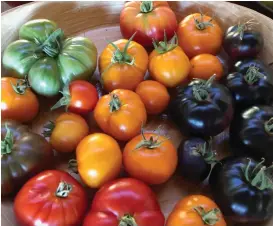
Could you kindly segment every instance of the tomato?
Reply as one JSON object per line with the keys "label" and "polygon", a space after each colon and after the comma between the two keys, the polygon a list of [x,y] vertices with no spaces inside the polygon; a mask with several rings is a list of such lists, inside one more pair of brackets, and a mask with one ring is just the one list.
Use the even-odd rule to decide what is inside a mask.
{"label": "tomato", "polygon": [[190,72],[189,76],[191,79],[196,78],[208,80],[212,75],[215,75],[215,79],[219,81],[222,77],[224,72],[223,67],[220,61],[216,56],[209,54],[201,54],[192,58],[190,61],[192,67]]}
{"label": "tomato", "polygon": [[149,80],[141,82],[136,89],[136,93],[139,95],[145,106],[146,110],[148,114],[159,114],[163,112],[166,108],[168,105],[170,98],[170,96],[167,89],[160,83],[156,81]]}
{"label": "tomato", "polygon": [[127,143],[124,149],[123,156],[123,161],[125,169],[132,177],[136,178],[145,182],[149,184],[160,184],[165,182],[171,177],[175,170],[178,162],[177,151],[175,147],[172,143],[168,138],[152,133],[143,133],[142,130],[142,134],[137,136],[131,140]]}
{"label": "tomato", "polygon": [[127,225],[136,226],[164,226],[165,221],[164,216],[161,211],[155,195],[151,189],[144,183],[135,179],[129,178],[123,178],[109,183],[102,187],[96,194],[93,200],[90,212],[89,212],[84,221],[83,226],[123,226]]}
{"label": "tomato", "polygon": [[47,125],[45,127],[44,136],[49,137],[50,135],[50,142],[55,150],[59,152],[70,152],[74,151],[79,143],[84,137],[88,135],[89,129],[88,125],[84,119],[80,116],[73,113],[63,113],[57,118],[55,122],[51,122]]}
{"label": "tomato", "polygon": [[105,134],[101,133],[94,133],[84,138],[79,144],[76,151],[77,163],[78,167],[78,171],[84,183],[88,185],[89,187],[96,188],[100,187],[107,182],[112,180],[118,176],[120,172],[122,163],[122,156],[121,151],[117,142],[111,137]]}
{"label": "tomato", "polygon": [[1,119],[10,119],[15,120],[19,122],[28,122],[35,118],[38,113],[39,109],[39,103],[37,98],[35,94],[31,90],[26,83],[25,79],[18,79],[10,77],[2,77],[1,80]]}
{"label": "tomato", "polygon": [[75,226],[80,225],[85,213],[87,206],[87,194],[81,185],[71,176],[65,172],[57,170],[48,170],[41,173],[30,179],[21,189],[17,195],[14,202],[14,212],[18,223],[22,226],[36,226],[40,225],[61,226]]}
{"label": "tomato", "polygon": [[147,116],[145,107],[139,96],[135,93],[133,91],[121,89],[117,89],[109,94],[102,97],[98,102],[96,107],[94,111],[94,117],[97,123],[102,130],[106,133],[121,141],[127,141],[135,136],[140,133],[142,125],[146,124]]}
{"label": "tomato", "polygon": [[191,68],[190,62],[188,58],[183,51],[177,44],[177,39],[176,34],[169,43],[171,44],[168,44],[166,35],[164,41],[158,44],[154,43],[155,47],[153,51],[149,56],[149,71],[152,78],[163,84],[165,86],[171,88],[176,86],[186,80]]}
{"label": "tomato", "polygon": [[86,81],[82,80],[75,80],[77,81],[72,81],[70,84],[65,86],[62,92],[63,96],[51,109],[52,110],[53,110],[62,106],[66,106],[70,112],[72,112],[78,114],[86,114],[92,111],[95,107],[98,100],[98,94],[96,89],[93,85]]}
{"label": "tomato", "polygon": [[191,58],[195,56],[203,53],[207,53],[215,55],[220,51],[222,43],[223,36],[223,32],[221,28],[216,21],[212,18],[199,13],[195,13],[190,15],[189,15],[182,20],[179,24],[177,32],[179,41],[179,44],[189,58]]}
{"label": "tomato", "polygon": [[176,31],[178,25],[175,14],[171,9],[166,1],[134,1],[130,2],[127,2],[120,15],[120,27],[122,35],[126,38],[130,38],[136,31],[137,33],[134,39],[137,42],[146,47],[151,47],[153,39],[158,41],[162,41],[164,36],[164,30],[166,33],[168,38],[172,37]]}
{"label": "tomato", "polygon": [[204,226],[208,225],[219,226],[225,226],[227,225],[225,221],[221,212],[216,204],[212,200],[205,196],[199,195],[192,195],[186,197],[178,202],[169,216],[167,220],[166,226]]}
{"label": "tomato", "polygon": [[145,49],[141,45],[136,42],[132,41],[133,35],[130,40],[122,39],[109,44],[107,46],[102,52],[99,58],[99,70],[101,75],[101,79],[105,90],[110,92],[116,89],[125,89],[134,90],[140,82],[144,80],[144,77],[147,70],[148,64],[148,55]]}

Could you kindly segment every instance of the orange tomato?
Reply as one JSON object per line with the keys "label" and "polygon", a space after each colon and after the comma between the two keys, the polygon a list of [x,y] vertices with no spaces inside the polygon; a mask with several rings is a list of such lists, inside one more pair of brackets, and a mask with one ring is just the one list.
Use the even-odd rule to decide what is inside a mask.
{"label": "orange tomato", "polygon": [[156,81],[149,80],[141,82],[136,89],[136,93],[139,95],[143,102],[145,106],[146,110],[148,114],[159,114],[163,112],[166,108],[169,102],[170,98],[170,96],[165,86],[158,82]]}
{"label": "orange tomato", "polygon": [[[159,47],[156,47],[149,56],[149,71],[152,78],[161,83],[165,86],[170,88],[174,87],[178,85],[187,79],[191,67],[190,62],[188,58],[180,47],[175,44],[168,44],[166,38],[164,42],[159,42]],[[174,36],[173,40],[175,43],[176,36]]]}
{"label": "orange tomato", "polygon": [[197,78],[207,80],[213,75],[215,74],[216,76],[216,80],[218,80],[222,78],[224,72],[223,67],[220,61],[216,56],[209,54],[201,54],[192,58],[190,62],[191,62],[191,66],[192,66],[189,77],[192,79],[193,78]]}
{"label": "orange tomato", "polygon": [[80,116],[76,114],[72,113],[63,113],[56,119],[55,123],[51,123],[47,125],[44,134],[46,136],[50,135],[50,142],[55,150],[59,152],[70,152],[74,151],[79,143],[84,137],[88,135],[89,129],[88,125],[84,119]]}
{"label": "orange tomato", "polygon": [[186,197],[178,202],[169,216],[167,220],[166,226],[205,226],[209,225],[218,226],[225,226],[227,225],[220,210],[213,200],[207,197],[202,195],[192,195]]}
{"label": "orange tomato", "polygon": [[35,118],[38,113],[39,109],[39,103],[37,97],[26,84],[24,80],[10,77],[2,77],[1,80],[1,119],[10,119],[15,120],[19,122],[28,122]]}
{"label": "orange tomato", "polygon": [[222,43],[223,36],[223,32],[221,28],[216,21],[212,18],[208,16],[203,15],[199,13],[194,13],[184,18],[179,24],[177,33],[178,35],[179,44],[189,58],[191,58],[195,56],[203,53],[207,53],[216,55],[220,50]]}
{"label": "orange tomato", "polygon": [[105,48],[102,52],[99,58],[99,69],[104,88],[106,91],[110,92],[116,89],[125,89],[134,90],[140,82],[144,80],[144,77],[147,70],[148,64],[148,55],[145,49],[141,45],[136,42],[129,40],[125,39],[121,39],[110,44]]}
{"label": "orange tomato", "polygon": [[105,134],[101,133],[94,133],[84,138],[79,144],[76,151],[76,155],[78,168],[78,171],[82,179],[85,184],[92,188],[98,188],[107,182],[112,180],[118,176],[120,172],[122,164],[122,156],[121,151],[117,142],[111,137]]}
{"label": "orange tomato", "polygon": [[139,96],[133,91],[121,89],[117,89],[109,94],[102,97],[98,102],[95,108],[94,113],[94,117],[97,123],[102,130],[106,133],[121,141],[126,141],[130,139],[140,133],[142,125],[146,123],[147,116],[146,112],[145,107]]}
{"label": "orange tomato", "polygon": [[149,184],[160,184],[166,182],[173,174],[176,168],[178,160],[177,151],[175,147],[170,140],[163,136],[158,135],[153,133],[144,133],[146,134],[139,135],[135,137],[127,143],[124,149],[123,156],[123,161],[125,169],[129,175],[135,178],[143,181]]}

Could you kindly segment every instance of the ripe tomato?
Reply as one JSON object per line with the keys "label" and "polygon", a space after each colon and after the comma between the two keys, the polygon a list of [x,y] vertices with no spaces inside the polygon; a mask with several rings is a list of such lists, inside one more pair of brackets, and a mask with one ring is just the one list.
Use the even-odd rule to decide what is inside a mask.
{"label": "ripe tomato", "polygon": [[163,112],[166,108],[168,105],[170,98],[168,91],[165,86],[158,82],[156,81],[148,80],[142,82],[138,85],[136,89],[136,93],[139,95],[145,106],[146,110],[148,114],[159,114]]}
{"label": "ripe tomato", "polygon": [[177,44],[177,39],[176,34],[171,41],[171,44],[167,44],[167,40],[166,36],[164,42],[160,42],[158,46],[155,43],[155,49],[149,56],[149,71],[152,78],[163,84],[165,86],[171,88],[176,86],[186,80],[191,68],[190,62],[188,58],[183,51]]}
{"label": "ripe tomato", "polygon": [[101,75],[101,79],[105,90],[110,92],[116,89],[125,89],[134,90],[140,82],[144,80],[144,77],[147,70],[148,64],[148,55],[145,49],[141,45],[136,42],[132,41],[133,35],[130,40],[122,39],[119,40],[107,45],[107,46],[102,52],[99,58],[99,70]]}
{"label": "ripe tomato", "polygon": [[121,89],[117,89],[109,94],[102,97],[98,102],[96,107],[94,111],[94,117],[97,123],[102,130],[106,133],[121,141],[127,141],[135,136],[140,133],[142,125],[146,123],[147,116],[144,104],[143,103],[138,95],[132,91],[128,90]]}
{"label": "ripe tomato", "polygon": [[131,2],[127,2],[120,15],[120,27],[123,37],[129,39],[136,31],[137,33],[134,39],[137,42],[146,47],[151,47],[153,39],[157,41],[163,40],[165,30],[168,38],[172,37],[176,31],[178,26],[175,14],[171,9],[166,1],[133,1]]}
{"label": "ripe tomato", "polygon": [[14,212],[18,223],[22,226],[33,226],[44,225],[57,226],[80,225],[85,213],[87,206],[87,196],[85,191],[81,185],[71,176],[65,172],[57,170],[48,170],[41,173],[30,179],[21,189],[17,195],[14,202]]}
{"label": "ripe tomato", "polygon": [[10,77],[2,77],[1,80],[1,115],[2,119],[11,119],[15,120],[19,122],[27,122],[32,120],[38,114],[39,108],[39,104],[38,100],[36,96],[27,85],[25,80],[21,79],[18,79]]}
{"label": "ripe tomato", "polygon": [[58,108],[62,106],[66,106],[70,112],[72,112],[78,114],[86,114],[92,111],[95,107],[98,100],[98,94],[96,88],[90,83],[86,81],[82,80],[75,80],[77,81],[73,81],[68,85],[70,86],[65,86],[63,92],[62,90],[63,97],[50,109],[52,110]]}
{"label": "ripe tomato", "polygon": [[222,43],[223,36],[223,32],[221,28],[216,21],[212,18],[208,16],[203,15],[199,13],[195,13],[188,16],[183,19],[179,24],[177,34],[178,34],[179,44],[189,58],[191,58],[195,56],[203,53],[207,53],[216,55],[220,50]]}
{"label": "ripe tomato", "polygon": [[192,58],[190,61],[192,67],[189,76],[191,79],[196,78],[207,80],[213,75],[215,74],[216,81],[222,78],[224,72],[223,67],[220,61],[216,56],[209,54],[201,54]]}
{"label": "ripe tomato", "polygon": [[121,151],[117,142],[111,137],[105,134],[101,133],[94,133],[84,138],[79,144],[76,151],[76,155],[78,168],[78,171],[82,179],[89,187],[96,188],[100,187],[107,182],[116,178],[119,174],[121,169],[122,163],[122,156]]}
{"label": "ripe tomato", "polygon": [[169,216],[167,220],[166,226],[181,226],[179,225],[188,226],[204,226],[208,225],[219,226],[225,226],[227,225],[225,221],[221,212],[216,204],[212,200],[205,196],[199,195],[192,195],[186,197],[178,202]]}
{"label": "ripe tomato", "polygon": [[89,129],[88,125],[84,119],[80,116],[76,114],[72,113],[62,113],[56,120],[54,124],[54,122],[50,122],[49,124],[45,126],[44,136],[47,137],[51,136],[50,137],[50,142],[55,150],[61,152],[70,152],[74,151],[79,143],[84,137],[88,135]]}
{"label": "ripe tomato", "polygon": [[158,135],[153,133],[142,133],[142,134],[135,137],[130,141],[126,145],[124,149],[123,156],[123,161],[125,169],[131,176],[145,182],[149,184],[160,184],[165,182],[171,177],[175,170],[178,162],[177,151],[175,147],[170,140],[163,136]]}
{"label": "ripe tomato", "polygon": [[151,189],[144,183],[135,179],[129,178],[122,178],[104,185],[96,194],[93,200],[90,212],[89,212],[84,221],[83,226],[123,226],[127,225],[136,226],[164,226],[165,221],[164,216],[161,211],[155,195]]}

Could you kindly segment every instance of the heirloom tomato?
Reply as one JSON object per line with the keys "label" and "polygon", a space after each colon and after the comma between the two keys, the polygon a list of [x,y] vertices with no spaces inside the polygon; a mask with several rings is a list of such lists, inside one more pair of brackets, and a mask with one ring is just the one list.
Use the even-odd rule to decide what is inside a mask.
{"label": "heirloom tomato", "polygon": [[138,95],[132,91],[128,90],[121,89],[117,89],[109,94],[102,97],[98,102],[94,111],[94,117],[97,123],[102,130],[106,133],[121,141],[127,141],[135,136],[140,133],[142,125],[146,123],[147,116],[144,104]]}
{"label": "heirloom tomato", "polygon": [[179,44],[188,57],[191,58],[197,55],[205,53],[216,55],[220,51],[222,43],[223,36],[223,32],[221,28],[216,21],[212,18],[208,16],[198,13],[194,13],[186,17],[179,23],[177,32],[178,36]]}
{"label": "heirloom tomato", "polygon": [[164,226],[165,221],[163,213],[161,211],[155,195],[151,189],[144,183],[135,179],[129,178],[123,178],[111,182],[105,185],[95,194],[90,211],[84,221],[83,226],[152,226]]}
{"label": "heirloom tomato", "polygon": [[172,37],[176,31],[178,26],[175,14],[169,6],[166,1],[134,1],[130,2],[126,2],[124,7],[120,15],[120,26],[121,32],[124,38],[130,38],[136,31],[135,41],[146,47],[151,47],[153,40],[162,41],[164,36],[164,32],[166,32],[168,38]]}

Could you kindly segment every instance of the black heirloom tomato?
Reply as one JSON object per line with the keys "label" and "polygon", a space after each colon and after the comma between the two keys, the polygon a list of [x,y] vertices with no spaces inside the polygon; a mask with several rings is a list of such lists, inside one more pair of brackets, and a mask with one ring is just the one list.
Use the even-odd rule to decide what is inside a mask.
{"label": "black heirloom tomato", "polygon": [[8,120],[3,120],[1,124],[1,195],[7,195],[11,194],[15,192],[31,177],[42,170],[48,167],[52,161],[53,157],[53,152],[50,144],[41,136],[30,131],[29,131],[28,127],[14,121]]}
{"label": "black heirloom tomato", "polygon": [[245,155],[250,156],[257,159],[264,157],[267,163],[273,163],[273,106],[261,106],[257,105],[249,108],[234,117],[230,127],[230,145],[235,155]]}
{"label": "black heirloom tomato", "polygon": [[209,180],[210,185],[214,199],[222,211],[224,215],[232,219],[233,221],[247,224],[264,222],[265,221],[272,217],[273,209],[273,193],[272,174],[270,175],[270,171],[272,173],[273,165],[267,168],[263,165],[264,159],[259,163],[252,159],[244,157],[228,157],[213,167]]}
{"label": "black heirloom tomato", "polygon": [[194,80],[187,85],[179,88],[177,93],[171,101],[169,108],[169,113],[172,119],[184,135],[193,135],[205,137],[214,136],[220,133],[228,127],[233,117],[233,99],[231,94],[225,86],[213,81],[214,75],[207,81],[198,79]]}

